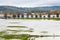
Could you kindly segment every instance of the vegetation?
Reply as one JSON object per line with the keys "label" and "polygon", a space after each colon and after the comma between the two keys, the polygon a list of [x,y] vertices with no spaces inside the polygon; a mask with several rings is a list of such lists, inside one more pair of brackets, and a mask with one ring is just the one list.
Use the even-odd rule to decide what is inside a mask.
{"label": "vegetation", "polygon": [[19,32],[33,32],[33,30],[9,30],[7,31]]}
{"label": "vegetation", "polygon": [[10,39],[17,39],[28,40],[28,38],[31,36],[28,34],[21,34],[19,35],[5,35],[1,38]]}
{"label": "vegetation", "polygon": [[40,13],[40,18],[42,18],[42,15]]}
{"label": "vegetation", "polygon": [[47,31],[42,31],[41,33],[45,34],[49,32]]}
{"label": "vegetation", "polygon": [[27,20],[41,20],[43,18],[22,18],[20,19]]}
{"label": "vegetation", "polygon": [[7,27],[16,28],[26,28],[28,27],[22,26],[9,26]]}
{"label": "vegetation", "polygon": [[16,15],[13,15],[14,20],[16,17]]}
{"label": "vegetation", "polygon": [[48,18],[50,18],[50,13],[48,13]]}
{"label": "vegetation", "polygon": [[53,18],[45,18],[45,15],[44,18],[23,18],[25,19],[21,18],[21,19],[26,20],[43,20],[41,19],[46,20],[44,19],[51,20],[60,20],[60,18],[54,18],[54,15]]}
{"label": "vegetation", "polygon": [[6,32],[4,31],[2,31],[1,30],[0,35],[2,35]]}
{"label": "vegetation", "polygon": [[[53,18],[46,18],[44,15],[44,18],[18,18],[20,19],[16,18],[16,20],[21,20],[19,19],[26,20],[46,20],[44,19],[51,20],[60,20],[60,18],[55,18],[53,15]],[[12,24],[17,24],[19,22],[12,22]],[[7,18],[6,20],[8,20]]]}
{"label": "vegetation", "polygon": [[4,18],[7,19],[7,14],[4,14]]}
{"label": "vegetation", "polygon": [[48,20],[60,20],[60,18],[48,18]]}
{"label": "vegetation", "polygon": [[20,18],[20,14],[17,14],[18,20]]}

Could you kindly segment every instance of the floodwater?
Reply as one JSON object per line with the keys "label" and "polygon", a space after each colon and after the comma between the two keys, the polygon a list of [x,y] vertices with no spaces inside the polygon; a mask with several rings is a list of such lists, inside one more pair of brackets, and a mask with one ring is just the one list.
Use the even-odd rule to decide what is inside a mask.
{"label": "floodwater", "polygon": [[[6,30],[7,28],[7,26],[25,26],[31,28],[35,29],[34,30],[34,32],[30,33],[32,32],[28,33],[25,34],[29,34],[38,35],[44,34],[40,32],[45,31],[49,32],[44,35],[51,35],[55,34],[56,35],[60,35],[60,21],[52,20],[29,20],[17,19],[0,19],[0,30]],[[46,38],[46,37],[42,38],[36,38],[36,40],[59,40],[60,38],[60,37],[54,37],[56,38],[50,37]],[[10,23],[12,22],[17,22],[14,24]]]}

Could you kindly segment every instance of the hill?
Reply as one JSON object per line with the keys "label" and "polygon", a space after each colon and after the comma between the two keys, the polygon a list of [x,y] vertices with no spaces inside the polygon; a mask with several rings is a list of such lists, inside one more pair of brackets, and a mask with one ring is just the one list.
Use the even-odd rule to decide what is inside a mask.
{"label": "hill", "polygon": [[60,10],[60,6],[52,6],[40,7],[36,7],[30,8],[24,7],[25,8],[21,7],[7,6],[0,6],[0,11],[12,11],[17,12],[15,11],[23,12],[34,11],[42,11],[53,10]]}

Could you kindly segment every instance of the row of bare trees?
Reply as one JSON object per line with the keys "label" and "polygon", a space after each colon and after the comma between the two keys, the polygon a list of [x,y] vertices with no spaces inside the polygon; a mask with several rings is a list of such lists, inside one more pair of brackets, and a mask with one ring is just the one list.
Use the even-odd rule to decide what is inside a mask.
{"label": "row of bare trees", "polygon": [[[19,20],[21,14],[21,18],[24,18],[24,13],[16,12],[11,12],[5,11],[3,12],[4,11],[0,12],[4,14],[4,18],[6,19],[11,17],[6,16],[9,14],[12,14],[12,18],[16,19],[15,18],[17,17]],[[42,18],[42,16],[45,12],[45,14],[46,15],[46,12],[48,14],[47,17],[48,15],[48,19],[49,17],[50,19],[52,14],[56,15],[57,18],[59,18],[59,14],[60,15],[58,11],[57,10],[54,10],[50,11],[46,11],[34,12],[35,13],[39,14],[39,17]],[[29,18],[29,14],[31,14],[31,18],[33,18],[33,16],[32,12],[27,12],[27,16],[26,14],[27,18]],[[35,18],[38,18],[38,15],[35,15]],[[46,16],[45,16],[43,17],[46,18]],[[42,14],[41,15],[41,13],[42,13]],[[17,15],[18,16],[16,16],[16,15]],[[53,17],[54,19],[54,16]]]}
{"label": "row of bare trees", "polygon": [[[9,18],[6,13],[5,15],[4,13],[4,17],[5,19]],[[50,13],[47,15],[49,17],[47,18],[51,18],[51,14]],[[12,17],[13,18],[14,18],[15,20],[16,16],[14,13]],[[20,14],[17,14],[17,18],[19,19],[20,18]],[[56,17],[59,18],[59,14],[57,12]],[[24,18],[24,15],[22,13],[21,18]],[[39,15],[35,15],[35,18],[38,18],[38,16]],[[40,18],[42,18],[42,15],[40,15],[39,14]],[[27,15],[27,18],[29,18],[29,15]],[[31,15],[31,18],[33,18],[33,15]],[[45,15],[44,18],[46,18]]]}

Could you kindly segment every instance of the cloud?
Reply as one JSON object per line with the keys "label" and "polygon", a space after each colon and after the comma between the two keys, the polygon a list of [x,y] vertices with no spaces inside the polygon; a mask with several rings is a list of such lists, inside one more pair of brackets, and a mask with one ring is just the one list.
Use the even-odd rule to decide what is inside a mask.
{"label": "cloud", "polygon": [[60,0],[0,0],[0,5],[5,5],[12,6],[25,7],[32,7],[45,6],[56,6],[56,5],[60,6]]}

